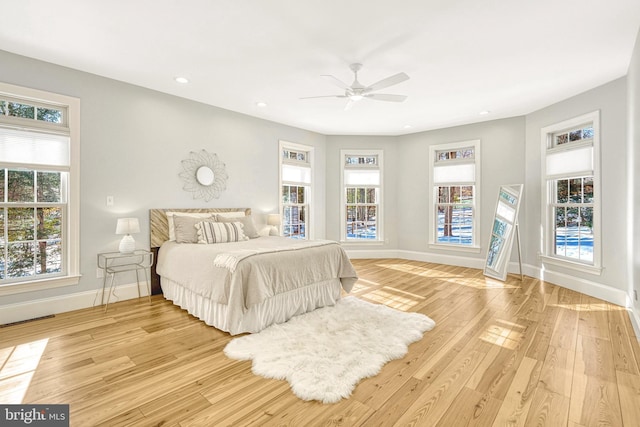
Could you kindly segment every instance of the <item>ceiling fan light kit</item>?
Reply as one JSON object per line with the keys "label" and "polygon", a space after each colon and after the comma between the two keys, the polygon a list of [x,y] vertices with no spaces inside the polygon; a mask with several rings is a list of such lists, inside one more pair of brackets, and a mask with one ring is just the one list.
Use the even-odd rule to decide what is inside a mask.
{"label": "ceiling fan light kit", "polygon": [[339,79],[332,75],[322,75],[322,77],[344,90],[344,95],[332,95],[305,97],[300,99],[325,98],[347,98],[348,100],[344,110],[350,109],[354,103],[366,98],[379,101],[398,102],[403,102],[408,97],[404,95],[373,93],[377,91],[403,82],[409,79],[409,76],[403,72],[396,74],[381,80],[369,86],[365,86],[358,81],[358,73],[363,65],[359,63],[354,63],[349,66],[354,74],[354,80],[352,84],[348,85]]}

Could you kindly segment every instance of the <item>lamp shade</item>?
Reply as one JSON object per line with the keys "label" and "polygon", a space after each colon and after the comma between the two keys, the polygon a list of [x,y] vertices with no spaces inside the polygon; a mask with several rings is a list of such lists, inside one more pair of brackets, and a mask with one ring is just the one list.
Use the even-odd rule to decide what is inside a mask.
{"label": "lamp shade", "polygon": [[140,229],[139,222],[137,218],[119,218],[117,222],[116,234],[130,234],[139,233]]}
{"label": "lamp shade", "polygon": [[275,226],[280,225],[281,221],[280,220],[280,215],[278,214],[269,214],[267,217],[267,224],[273,226]]}

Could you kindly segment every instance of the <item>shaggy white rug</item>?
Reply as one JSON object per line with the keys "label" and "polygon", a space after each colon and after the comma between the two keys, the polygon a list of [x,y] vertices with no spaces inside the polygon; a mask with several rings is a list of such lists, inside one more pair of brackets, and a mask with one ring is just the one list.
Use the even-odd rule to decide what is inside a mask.
{"label": "shaggy white rug", "polygon": [[339,300],[335,306],[322,308],[293,318],[285,323],[271,326],[258,333],[233,339],[223,351],[230,358],[240,360],[253,360],[252,367],[253,373],[264,377],[289,381],[293,393],[303,400],[316,400],[326,403],[333,403],[349,396],[360,380],[378,374],[383,365],[391,360],[401,358],[408,352],[408,345],[421,339],[424,332],[436,326],[433,320],[423,314],[402,312],[383,305],[371,304],[353,297],[346,297]]}

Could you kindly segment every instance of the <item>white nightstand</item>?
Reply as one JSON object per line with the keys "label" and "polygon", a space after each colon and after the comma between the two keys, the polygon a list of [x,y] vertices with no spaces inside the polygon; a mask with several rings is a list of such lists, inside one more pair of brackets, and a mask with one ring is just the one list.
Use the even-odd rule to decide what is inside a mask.
{"label": "white nightstand", "polygon": [[[151,300],[151,283],[147,271],[153,263],[153,253],[147,250],[142,249],[138,249],[130,253],[113,252],[99,253],[97,256],[97,267],[103,270],[103,283],[101,304],[105,305],[105,312],[107,311],[108,305],[113,292],[115,274],[134,270],[136,274],[138,297],[141,298],[140,289],[139,270],[144,271],[146,283],[147,283],[149,303]],[[105,290],[108,275],[110,278],[110,283],[108,295],[105,304]]]}

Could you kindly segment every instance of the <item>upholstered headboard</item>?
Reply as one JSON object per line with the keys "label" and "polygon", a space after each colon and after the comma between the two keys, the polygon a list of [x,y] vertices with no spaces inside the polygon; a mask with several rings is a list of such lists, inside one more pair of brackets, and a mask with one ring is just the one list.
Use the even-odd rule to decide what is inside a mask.
{"label": "upholstered headboard", "polygon": [[166,212],[191,213],[211,213],[234,212],[244,212],[247,216],[251,214],[251,208],[189,208],[187,209],[150,209],[149,213],[150,233],[150,248],[159,248],[165,241],[169,240],[169,228]]}
{"label": "upholstered headboard", "polygon": [[251,214],[251,208],[184,208],[180,209],[149,209],[150,238],[150,248],[154,255],[154,261],[151,267],[151,280],[152,294],[158,294],[162,293],[160,282],[160,278],[156,271],[156,263],[160,246],[165,242],[169,240],[169,227],[166,212],[172,212],[195,213],[212,213],[235,212],[244,212],[246,216]]}

